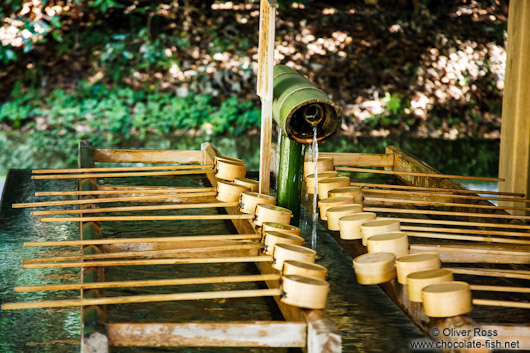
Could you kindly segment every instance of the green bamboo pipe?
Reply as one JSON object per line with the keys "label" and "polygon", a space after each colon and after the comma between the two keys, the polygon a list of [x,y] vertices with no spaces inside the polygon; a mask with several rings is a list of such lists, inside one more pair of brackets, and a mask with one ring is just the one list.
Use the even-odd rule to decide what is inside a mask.
{"label": "green bamboo pipe", "polygon": [[298,227],[300,214],[301,194],[303,173],[304,153],[304,146],[292,140],[286,135],[282,133],[281,137],[280,154],[280,161],[278,173],[277,198],[277,205],[290,209],[294,215],[290,223]]}
{"label": "green bamboo pipe", "polygon": [[316,87],[306,78],[287,66],[278,65],[274,67],[273,96],[273,118],[281,129],[280,164],[279,162],[277,193],[277,205],[288,208],[293,212],[292,225],[298,225],[300,212],[302,181],[304,157],[304,148],[302,144],[312,144],[316,126],[317,141],[321,141],[332,135],[337,129],[341,121],[338,106],[330,100],[326,93]]}
{"label": "green bamboo pipe", "polygon": [[339,108],[328,96],[325,92],[315,87],[310,81],[293,69],[283,65],[277,65],[274,67],[273,96],[273,118],[287,136],[298,143],[309,144],[313,143],[314,127],[317,127],[317,141],[321,141],[331,136],[337,129],[341,122]]}

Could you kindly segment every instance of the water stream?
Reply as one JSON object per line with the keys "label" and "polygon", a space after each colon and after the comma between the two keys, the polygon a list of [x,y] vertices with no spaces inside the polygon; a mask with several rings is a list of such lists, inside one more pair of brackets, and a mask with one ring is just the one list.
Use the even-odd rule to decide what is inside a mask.
{"label": "water stream", "polygon": [[317,128],[315,125],[313,128],[313,137],[312,150],[310,155],[312,156],[312,160],[314,164],[314,180],[313,201],[312,224],[312,233],[311,241],[312,249],[316,249],[317,243],[317,230],[318,214],[317,210],[318,204],[318,149],[317,132]]}

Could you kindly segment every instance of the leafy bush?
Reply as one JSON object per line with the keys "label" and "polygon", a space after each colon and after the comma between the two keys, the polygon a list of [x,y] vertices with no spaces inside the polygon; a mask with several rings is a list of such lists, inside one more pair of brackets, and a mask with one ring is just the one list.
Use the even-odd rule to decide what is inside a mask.
{"label": "leafy bush", "polygon": [[200,94],[191,94],[186,97],[177,97],[174,93],[154,92],[146,90],[134,90],[128,87],[92,85],[82,80],[71,93],[61,89],[55,89],[43,97],[38,90],[21,91],[20,84],[16,84],[9,100],[0,106],[0,123],[13,129],[24,127],[36,131],[32,140],[35,147],[56,150],[75,150],[78,140],[89,139],[96,145],[118,144],[132,135],[143,135],[147,133],[166,134],[178,131],[192,131],[214,135],[229,133],[241,134],[260,125],[260,111],[250,102],[241,102],[235,95],[218,105],[214,103],[212,95]]}

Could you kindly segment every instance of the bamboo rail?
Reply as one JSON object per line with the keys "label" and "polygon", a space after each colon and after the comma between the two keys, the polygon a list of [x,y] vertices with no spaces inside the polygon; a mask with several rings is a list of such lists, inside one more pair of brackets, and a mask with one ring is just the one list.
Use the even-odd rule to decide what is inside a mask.
{"label": "bamboo rail", "polygon": [[87,283],[52,284],[33,286],[24,286],[14,287],[14,292],[52,291],[72,290],[91,289],[97,289],[131,287],[168,286],[198,284],[229,283],[250,282],[259,281],[280,280],[281,274],[263,274],[261,275],[245,275],[218,277],[179,278],[170,279],[152,280],[120,281],[107,282]]}
{"label": "bamboo rail", "polygon": [[218,215],[186,215],[146,216],[118,216],[96,217],[62,217],[40,218],[39,222],[82,222],[80,221],[89,222],[116,221],[171,221],[194,220],[216,220],[239,219],[253,219],[255,216],[248,214],[233,215],[225,214],[220,214]]}
{"label": "bamboo rail", "polygon": [[450,175],[446,174],[428,173],[421,173],[400,171],[382,170],[370,169],[366,168],[346,167],[336,167],[335,170],[340,171],[355,172],[374,173],[378,174],[401,175],[418,176],[438,178],[464,179],[470,180],[493,181],[502,182],[505,180],[502,178],[478,177],[472,176]]}
{"label": "bamboo rail", "polygon": [[89,172],[108,172],[131,171],[148,171],[169,170],[192,169],[202,169],[213,168],[213,164],[195,164],[189,165],[177,165],[155,166],[148,166],[126,167],[105,167],[83,168],[61,169],[40,169],[32,170],[32,174],[70,173]]}
{"label": "bamboo rail", "polygon": [[31,179],[73,179],[96,178],[103,178],[126,177],[134,177],[157,176],[165,176],[186,175],[205,174],[214,173],[214,171],[210,169],[206,170],[196,170],[182,171],[160,172],[134,172],[112,173],[73,174],[44,175],[33,175]]}
{"label": "bamboo rail", "polygon": [[230,234],[226,235],[198,235],[186,236],[164,237],[132,238],[99,239],[87,240],[61,241],[33,242],[25,242],[24,247],[41,247],[64,246],[104,245],[136,243],[151,243],[176,242],[222,240],[253,240],[260,239],[262,235],[256,234]]}
{"label": "bamboo rail", "polygon": [[102,305],[115,304],[138,303],[173,301],[211,299],[234,298],[241,298],[271,296],[280,296],[283,291],[279,288],[274,289],[262,289],[248,290],[226,291],[202,292],[164,294],[162,294],[128,296],[95,298],[91,299],[73,299],[65,300],[45,301],[10,303],[2,304],[2,310],[32,309],[35,308],[50,308],[76,306]]}
{"label": "bamboo rail", "polygon": [[216,192],[210,192],[186,193],[178,193],[172,194],[168,193],[164,195],[137,196],[129,197],[107,198],[84,199],[78,200],[50,201],[27,203],[20,203],[12,205],[13,208],[19,208],[40,207],[49,206],[72,205],[99,203],[120,202],[132,202],[148,200],[179,198],[185,198],[211,196],[215,196]]}
{"label": "bamboo rail", "polygon": [[22,268],[28,269],[43,268],[65,268],[88,267],[99,267],[122,266],[155,265],[169,265],[192,264],[203,264],[226,263],[264,262],[272,262],[272,256],[264,255],[260,255],[258,256],[247,256],[218,258],[197,258],[175,259],[153,259],[131,260],[120,260],[98,261],[75,262],[65,263],[47,263],[27,264],[23,264]]}
{"label": "bamboo rail", "polygon": [[35,211],[31,212],[31,215],[55,215],[68,214],[101,213],[126,212],[137,211],[164,210],[184,209],[207,208],[235,207],[239,206],[239,202],[213,202],[211,203],[202,203],[180,204],[161,205],[141,206],[115,207],[88,209],[57,210],[43,211]]}
{"label": "bamboo rail", "polygon": [[420,191],[443,192],[451,193],[472,194],[484,194],[520,197],[525,197],[525,193],[503,192],[480,190],[457,189],[447,188],[439,188],[429,187],[415,186],[403,185],[383,184],[367,183],[351,182],[350,185],[353,186],[357,186],[365,188],[369,187],[385,189],[394,189],[415,190]]}

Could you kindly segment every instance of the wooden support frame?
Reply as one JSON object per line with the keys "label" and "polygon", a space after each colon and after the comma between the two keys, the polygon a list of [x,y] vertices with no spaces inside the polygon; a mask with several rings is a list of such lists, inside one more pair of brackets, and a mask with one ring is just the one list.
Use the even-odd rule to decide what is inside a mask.
{"label": "wooden support frame", "polygon": [[[521,192],[530,195],[530,99],[530,82],[528,78],[530,74],[530,3],[526,0],[512,0],[509,5],[507,50],[505,84],[502,106],[502,118],[500,148],[499,175],[507,180],[499,185],[499,191]],[[529,214],[529,212],[515,211],[512,214]],[[512,206],[509,201],[501,205]]]}
{"label": "wooden support frame", "polygon": [[[109,351],[108,340],[106,325],[106,306],[90,306],[81,308],[82,318],[81,317],[82,325],[81,353],[90,352],[106,353]],[[89,141],[81,141],[79,144],[79,158],[78,162],[79,168],[90,168],[94,167],[94,149]],[[101,229],[98,223],[94,222],[82,222],[80,224],[80,234],[81,240],[85,240],[102,239]],[[85,283],[104,282],[104,268],[90,267],[82,270],[81,275],[81,282]],[[97,184],[95,179],[80,179],[78,183],[78,189],[81,191],[90,191],[97,190]],[[96,289],[82,289],[80,298],[85,299],[99,298],[103,297],[102,290]],[[81,247],[83,255],[93,255],[103,253],[102,246],[87,245]],[[80,205],[81,208],[90,207],[90,205]],[[88,196],[79,196],[80,200]]]}
{"label": "wooden support frame", "polygon": [[359,167],[393,167],[394,162],[394,158],[392,154],[358,153],[339,153],[319,152],[319,158],[333,158],[334,164],[336,166]]}
{"label": "wooden support frame", "polygon": [[305,323],[301,322],[267,321],[259,321],[255,322],[201,322],[179,323],[152,323],[144,324],[122,323],[109,325],[109,338],[111,346],[124,346],[147,347],[151,346],[164,347],[301,347],[305,347],[307,338],[307,327]]}

